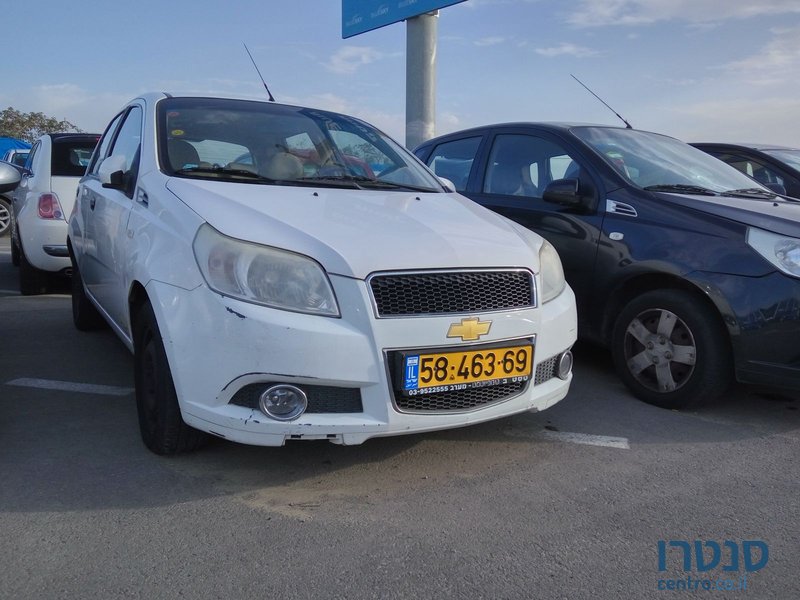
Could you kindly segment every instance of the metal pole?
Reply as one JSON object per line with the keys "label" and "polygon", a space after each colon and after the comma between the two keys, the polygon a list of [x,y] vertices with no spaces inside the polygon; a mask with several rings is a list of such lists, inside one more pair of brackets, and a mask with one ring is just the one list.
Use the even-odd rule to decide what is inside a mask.
{"label": "metal pole", "polygon": [[436,59],[437,39],[438,10],[408,19],[407,24],[406,103],[406,147],[410,149],[435,136]]}

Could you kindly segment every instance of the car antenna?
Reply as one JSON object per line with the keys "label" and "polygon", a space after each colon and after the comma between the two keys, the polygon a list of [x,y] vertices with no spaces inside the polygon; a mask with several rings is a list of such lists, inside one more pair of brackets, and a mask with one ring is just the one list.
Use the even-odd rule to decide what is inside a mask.
{"label": "car antenna", "polygon": [[629,122],[626,120],[609,105],[604,101],[596,94],[575,76],[571,74],[571,78],[572,77],[582,86],[610,110],[625,124],[627,129],[633,129]]}
{"label": "car antenna", "polygon": [[252,63],[256,70],[266,91],[268,96],[268,100],[271,102],[275,102],[275,100],[271,93],[252,56],[248,48],[244,42],[243,43],[244,47],[248,54]]}

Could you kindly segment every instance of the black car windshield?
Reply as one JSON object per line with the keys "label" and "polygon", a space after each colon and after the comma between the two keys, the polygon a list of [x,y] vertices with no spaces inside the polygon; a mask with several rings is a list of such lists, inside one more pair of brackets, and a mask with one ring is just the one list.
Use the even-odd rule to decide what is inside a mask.
{"label": "black car windshield", "polygon": [[159,161],[164,172],[178,177],[257,184],[326,187],[358,189],[444,192],[439,180],[401,146],[375,128],[358,119],[327,111],[246,100],[199,98],[171,98],[160,101],[158,109],[158,133]]}
{"label": "black car windshield", "polygon": [[764,149],[762,152],[771,156],[799,171],[800,171],[800,149]]}
{"label": "black car windshield", "polygon": [[571,128],[571,132],[588,145],[618,173],[635,186],[645,189],[685,194],[700,193],[710,195],[743,189],[761,191],[766,195],[774,196],[774,194],[743,173],[714,157],[681,141],[664,135],[630,129],[588,126]]}

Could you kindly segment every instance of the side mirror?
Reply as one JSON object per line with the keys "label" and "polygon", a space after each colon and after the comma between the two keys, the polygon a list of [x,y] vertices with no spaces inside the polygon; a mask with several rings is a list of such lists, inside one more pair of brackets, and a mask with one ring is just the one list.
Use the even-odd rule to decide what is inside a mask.
{"label": "side mirror", "polygon": [[103,160],[100,165],[98,170],[98,174],[102,187],[121,190],[125,189],[125,183],[124,170],[126,166],[126,160],[124,155],[112,155]]}
{"label": "side mirror", "polygon": [[580,207],[584,203],[582,197],[579,193],[579,179],[559,179],[551,182],[546,186],[542,197],[544,201],[557,204],[574,207]]}
{"label": "side mirror", "polygon": [[779,195],[785,196],[787,194],[785,186],[783,184],[776,182],[771,182],[767,183],[761,183],[766,187],[772,191]]}
{"label": "side mirror", "polygon": [[445,177],[437,176],[439,181],[447,192],[455,192],[456,188],[453,182]]}
{"label": "side mirror", "polygon": [[0,193],[11,191],[17,187],[21,179],[21,175],[19,170],[10,164],[6,163],[0,163]]}

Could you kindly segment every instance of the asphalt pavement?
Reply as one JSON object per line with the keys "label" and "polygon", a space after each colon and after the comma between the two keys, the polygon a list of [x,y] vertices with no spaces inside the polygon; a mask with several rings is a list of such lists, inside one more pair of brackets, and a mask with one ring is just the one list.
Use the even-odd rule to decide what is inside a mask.
{"label": "asphalt pavement", "polygon": [[109,330],[82,334],[72,327],[68,285],[40,297],[20,297],[6,237],[0,243],[0,599],[228,598],[498,598],[633,599],[698,596],[788,600],[800,598],[796,561],[800,555],[798,482],[800,439],[800,401],[789,394],[735,385],[720,401],[693,411],[668,411],[640,403],[620,384],[605,351],[578,344],[574,379],[569,396],[550,410],[445,432],[370,440],[362,446],[342,447],[323,442],[292,442],[281,448],[251,447],[218,440],[199,452],[166,458],[151,454],[140,442],[133,393],[133,363],[130,354]]}

